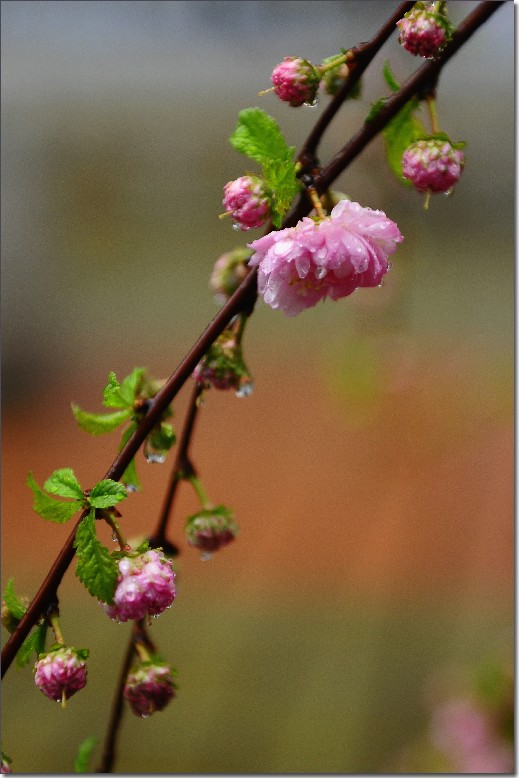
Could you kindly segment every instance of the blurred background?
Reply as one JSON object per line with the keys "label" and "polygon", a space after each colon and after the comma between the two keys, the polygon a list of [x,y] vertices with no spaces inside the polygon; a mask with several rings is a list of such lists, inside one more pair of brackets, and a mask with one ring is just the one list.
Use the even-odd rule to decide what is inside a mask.
{"label": "blurred background", "polygon": [[[511,670],[513,646],[514,6],[506,2],[442,72],[438,97],[440,124],[453,140],[467,141],[465,172],[452,197],[434,196],[425,212],[422,197],[398,184],[385,164],[382,138],[375,139],[335,185],[357,202],[387,212],[405,235],[384,285],[288,318],[259,302],[245,335],[245,354],[256,388],[247,400],[211,390],[202,410],[191,454],[210,497],[233,508],[242,533],[236,542],[205,563],[182,537],[183,522],[198,506],[188,486],[181,489],[170,536],[179,545],[177,601],[150,629],[161,652],[178,670],[178,695],[168,709],[143,722],[125,711],[116,770],[123,773],[510,772]],[[237,234],[219,218],[224,184],[254,167],[227,144],[240,109],[257,104],[277,119],[290,145],[300,146],[328,99],[324,95],[316,107],[293,109],[259,90],[269,87],[272,68],[289,54],[316,62],[372,36],[397,4],[371,1],[24,2],[5,0],[2,4],[3,502],[2,586],[13,575],[17,592],[32,597],[72,528],[44,523],[34,512],[25,479],[31,469],[40,485],[58,467],[72,467],[85,488],[103,477],[117,450],[118,433],[94,439],[77,428],[69,403],[101,413],[102,390],[111,369],[121,378],[142,364],[156,377],[168,377],[218,309],[207,283],[218,255],[262,233]],[[69,570],[60,592],[65,641],[91,650],[88,686],[62,711],[35,689],[29,669],[11,669],[3,683],[3,744],[16,772],[71,773],[78,744],[88,735],[97,737],[96,766],[130,626],[111,623]],[[386,58],[401,82],[420,64],[398,45],[395,33],[366,74],[361,100],[346,103],[324,140],[320,159],[325,163],[360,126],[372,100],[388,93],[380,72]],[[126,535],[143,535],[155,525],[170,467],[146,464],[140,454],[138,465],[144,488],[122,505]],[[449,2],[449,16],[456,25],[477,3]],[[179,430],[191,387],[187,385],[173,404]]]}

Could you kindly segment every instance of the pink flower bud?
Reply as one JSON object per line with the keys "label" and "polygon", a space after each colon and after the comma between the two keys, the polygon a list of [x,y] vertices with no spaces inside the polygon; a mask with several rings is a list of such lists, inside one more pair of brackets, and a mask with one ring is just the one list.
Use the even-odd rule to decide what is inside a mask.
{"label": "pink flower bud", "polygon": [[250,249],[243,247],[239,247],[229,252],[225,253],[216,261],[211,275],[209,284],[211,289],[215,295],[216,300],[221,303],[225,302],[236,290],[248,273],[247,262],[251,255]]}
{"label": "pink flower bud", "polygon": [[267,222],[270,217],[271,211],[269,199],[269,193],[265,183],[260,177],[253,175],[246,175],[227,183],[224,188],[224,197],[223,204],[226,210],[232,217],[238,228],[244,231],[261,226]]}
{"label": "pink flower bud", "polygon": [[0,773],[5,774],[12,773],[11,763],[11,759],[7,755],[2,752],[1,755]]}
{"label": "pink flower bud", "polygon": [[418,55],[424,58],[433,58],[438,55],[441,50],[450,38],[450,26],[445,16],[434,10],[434,3],[428,4],[419,2],[396,23],[400,31],[399,43],[413,55]]}
{"label": "pink flower bud", "polygon": [[285,57],[283,61],[274,68],[271,78],[275,92],[279,98],[293,107],[298,107],[304,104],[314,104],[320,81],[320,75],[311,63],[304,59],[293,57]]}
{"label": "pink flower bud", "polygon": [[418,140],[405,150],[402,160],[403,176],[411,181],[416,189],[421,192],[447,192],[459,181],[464,165],[464,156],[462,151],[453,147],[449,141],[438,139],[431,139],[427,140]]}
{"label": "pink flower bud", "polygon": [[238,532],[238,528],[230,511],[222,505],[216,508],[203,510],[187,519],[185,529],[187,539],[189,544],[196,547],[202,551],[204,558],[208,558],[217,550],[234,540]]}
{"label": "pink flower bud", "polygon": [[137,716],[143,718],[150,716],[155,712],[163,710],[175,696],[176,687],[173,681],[171,667],[158,662],[141,663],[129,672],[124,690],[124,696],[128,701],[133,713]]}
{"label": "pink flower bud", "polygon": [[86,685],[87,670],[85,661],[89,652],[85,649],[78,650],[62,646],[50,651],[35,663],[35,683],[48,698],[58,701],[67,700]]}
{"label": "pink flower bud", "polygon": [[114,603],[110,605],[104,604],[105,611],[111,619],[121,622],[125,622],[129,620],[139,620],[147,616],[155,616],[163,612],[166,608],[170,607],[176,595],[175,578],[171,560],[167,559],[161,550],[151,550],[134,557],[126,556],[119,560],[118,566],[119,570],[118,582],[114,597]]}

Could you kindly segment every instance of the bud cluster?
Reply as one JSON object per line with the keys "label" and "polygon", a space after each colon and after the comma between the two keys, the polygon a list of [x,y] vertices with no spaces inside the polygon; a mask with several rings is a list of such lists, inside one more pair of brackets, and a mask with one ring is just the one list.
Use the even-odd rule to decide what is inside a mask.
{"label": "bud cluster", "polygon": [[238,397],[246,396],[251,393],[253,386],[251,376],[244,361],[242,348],[235,334],[227,328],[210,347],[207,353],[194,369],[193,376],[196,382],[207,388],[211,386],[220,390],[234,389]]}
{"label": "bud cluster", "polygon": [[447,139],[431,138],[416,141],[407,148],[402,157],[402,172],[404,177],[411,181],[415,188],[421,192],[448,192],[458,181],[464,168],[464,154],[459,148],[455,148]]}
{"label": "bud cluster", "polygon": [[185,531],[188,543],[201,551],[205,559],[209,558],[216,551],[234,540],[238,532],[238,527],[230,510],[224,506],[204,509],[189,517],[186,522]]}
{"label": "bud cluster", "polygon": [[443,3],[431,3],[417,2],[410,11],[406,13],[402,19],[396,22],[400,32],[399,37],[399,42],[409,53],[430,59],[436,57],[452,36],[452,28],[446,16],[439,8]]}
{"label": "bud cluster", "polygon": [[77,649],[56,644],[48,653],[41,655],[34,668],[35,672],[35,682],[38,687],[49,699],[63,702],[71,697],[85,686],[87,677],[86,660],[88,653],[88,649]]}
{"label": "bud cluster", "polygon": [[175,696],[176,686],[173,680],[173,671],[168,665],[155,658],[147,662],[142,662],[132,668],[128,674],[124,690],[124,696],[129,702],[132,712],[137,716],[143,718],[149,717],[155,712],[163,710]]}
{"label": "bud cluster", "polygon": [[105,611],[110,618],[116,621],[123,622],[130,620],[139,620],[148,616],[157,616],[166,609],[170,607],[176,595],[175,578],[171,560],[167,559],[161,549],[157,549],[133,556],[125,556],[118,561],[119,572],[118,581],[113,604],[104,604]]}

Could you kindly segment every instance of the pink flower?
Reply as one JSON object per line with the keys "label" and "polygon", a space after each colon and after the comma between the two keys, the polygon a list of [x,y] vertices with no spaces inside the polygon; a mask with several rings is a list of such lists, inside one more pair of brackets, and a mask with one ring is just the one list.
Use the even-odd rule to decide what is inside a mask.
{"label": "pink flower", "polygon": [[267,186],[260,177],[253,175],[247,175],[227,183],[224,188],[224,197],[223,204],[226,210],[232,217],[240,229],[244,231],[261,226],[270,218],[271,212]]}
{"label": "pink flower", "polygon": [[292,57],[285,57],[283,61],[274,68],[271,78],[275,92],[279,98],[293,107],[298,107],[304,104],[314,104],[321,77],[311,63],[304,59]]}
{"label": "pink flower", "polygon": [[413,55],[418,55],[424,58],[433,58],[438,55],[441,49],[450,38],[449,24],[445,16],[434,11],[434,4],[424,5],[426,4],[418,2],[402,19],[397,22],[397,26],[400,30],[399,43]]}
{"label": "pink flower", "polygon": [[124,690],[124,696],[128,701],[133,712],[137,716],[144,718],[149,716],[155,712],[163,710],[175,695],[175,685],[173,681],[172,672],[169,666],[155,662],[141,664],[129,672]]}
{"label": "pink flower", "polygon": [[248,263],[252,266],[258,266],[258,291],[273,309],[281,308],[287,315],[292,316],[328,297],[335,300],[350,294],[357,288],[378,286],[389,269],[388,258],[396,249],[396,244],[404,240],[396,224],[387,217],[384,212],[362,207],[357,203],[342,199],[333,209],[330,216],[319,222],[305,216],[295,227],[272,232],[248,245],[256,252]]}
{"label": "pink flower", "polygon": [[171,605],[176,595],[175,582],[175,574],[172,568],[172,562],[166,558],[161,550],[150,550],[135,557],[126,556],[118,561],[119,572],[118,583],[114,596],[114,603],[110,605],[104,604],[105,611],[111,619],[121,622],[140,619],[150,615],[158,615]]}
{"label": "pink flower", "polygon": [[86,660],[88,653],[86,649],[78,649],[62,647],[49,651],[46,655],[38,660],[35,665],[35,683],[48,698],[56,701],[60,701],[68,699],[85,686],[87,677]]}
{"label": "pink flower", "polygon": [[462,151],[453,147],[449,141],[439,139],[417,140],[407,148],[402,157],[402,168],[403,176],[411,181],[417,190],[423,192],[448,192],[458,181],[464,168],[464,155]]}

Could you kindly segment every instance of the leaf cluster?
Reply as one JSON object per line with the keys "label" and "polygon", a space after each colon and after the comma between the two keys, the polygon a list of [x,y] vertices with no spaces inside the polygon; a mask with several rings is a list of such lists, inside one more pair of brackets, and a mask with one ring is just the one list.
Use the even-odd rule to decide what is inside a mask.
{"label": "leaf cluster", "polygon": [[[105,407],[117,409],[109,413],[91,413],[83,410],[76,404],[72,403],[72,412],[79,426],[88,433],[94,435],[103,435],[111,432],[126,422],[130,424],[124,431],[120,442],[119,451],[125,446],[146,413],[149,402],[155,395],[160,387],[160,383],[146,378],[146,368],[136,368],[119,383],[114,372],[109,373],[108,383],[104,389],[102,403]],[[170,406],[165,411],[160,422],[156,425],[148,437],[151,448],[165,453],[175,444],[176,438],[174,428],[163,420],[173,414]],[[141,484],[138,476],[134,456],[121,477],[121,482],[135,490],[141,489]]]}
{"label": "leaf cluster", "polygon": [[238,115],[238,123],[229,141],[236,150],[259,163],[262,167],[263,176],[271,194],[272,219],[274,226],[280,227],[284,216],[288,210],[293,199],[298,193],[302,186],[296,175],[296,168],[294,159],[295,147],[288,146],[284,137],[275,119],[258,107],[243,109]]}
{"label": "leaf cluster", "polygon": [[[104,479],[96,484],[89,492],[84,492],[71,469],[65,468],[53,472],[41,489],[30,472],[26,482],[34,495],[33,509],[43,518],[56,523],[64,523],[80,510],[89,510],[77,527],[74,543],[77,559],[76,575],[91,595],[107,603],[112,603],[118,574],[116,560],[104,545],[97,539],[95,527],[96,521],[96,511],[112,508],[127,496],[127,491],[124,485],[110,479]],[[57,498],[72,498],[69,502]]]}

